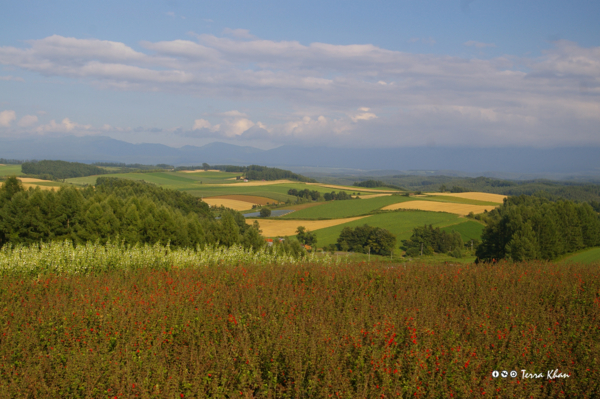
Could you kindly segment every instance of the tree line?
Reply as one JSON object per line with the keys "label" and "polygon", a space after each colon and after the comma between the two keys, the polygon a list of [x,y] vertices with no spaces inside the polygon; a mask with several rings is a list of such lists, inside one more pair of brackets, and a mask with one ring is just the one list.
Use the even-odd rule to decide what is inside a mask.
{"label": "tree line", "polygon": [[249,180],[266,180],[268,181],[285,179],[303,182],[309,182],[313,183],[317,182],[316,180],[290,171],[277,168],[255,165],[244,166],[230,165],[211,165],[204,163],[200,166],[181,166],[175,169],[178,170],[195,170],[202,169],[206,170],[211,169],[234,173],[239,173]]}
{"label": "tree line", "polygon": [[229,246],[240,243],[246,247],[261,248],[264,244],[264,239],[260,234],[257,225],[249,226],[241,213],[231,210],[222,210],[219,221],[212,215],[207,204],[186,193],[162,188],[147,183],[113,178],[99,178],[95,188],[90,186],[82,190],[71,187],[63,187],[56,191],[45,191],[38,188],[25,190],[18,179],[10,176],[0,188],[0,246],[11,244],[17,245],[68,239],[78,244],[90,241],[105,243],[110,239],[118,238],[127,244],[169,242],[175,247],[193,247],[214,244]]}
{"label": "tree line", "polygon": [[358,198],[359,197],[353,197],[345,191],[341,191],[337,192],[333,191],[330,193],[324,193],[322,196],[320,191],[307,189],[301,190],[293,189],[289,189],[287,194],[293,196],[303,199],[315,201],[323,200],[327,201],[336,200],[346,200]]}
{"label": "tree line", "polygon": [[485,218],[487,224],[482,235],[482,242],[477,249],[476,254],[479,260],[487,261],[506,258],[518,261],[536,259],[552,260],[564,254],[595,246],[600,245],[600,218],[597,212],[587,203],[576,203],[572,201],[562,200],[554,202],[539,197],[522,195],[517,197],[510,197],[506,199],[502,206],[489,212]]}
{"label": "tree line", "polygon": [[110,171],[97,166],[81,163],[56,160],[44,160],[40,161],[24,162],[21,166],[22,172],[28,175],[34,175],[48,180],[72,178],[111,173]]}
{"label": "tree line", "polygon": [[374,180],[370,179],[365,181],[355,182],[352,184],[355,186],[369,188],[374,188],[383,187],[402,190],[402,188],[398,186],[383,182],[384,181],[378,180]]}
{"label": "tree line", "polygon": [[337,240],[336,248],[342,251],[352,251],[360,253],[369,253],[381,255],[390,255],[396,243],[396,237],[386,229],[365,224],[354,228],[348,227],[343,228]]}
{"label": "tree line", "polygon": [[446,253],[458,258],[462,257],[462,251],[464,244],[460,233],[456,232],[449,233],[440,229],[439,227],[433,228],[432,225],[420,227],[414,227],[412,236],[407,240],[403,240],[403,248],[406,252],[406,256],[417,256],[421,254],[426,255],[432,255],[435,253]]}

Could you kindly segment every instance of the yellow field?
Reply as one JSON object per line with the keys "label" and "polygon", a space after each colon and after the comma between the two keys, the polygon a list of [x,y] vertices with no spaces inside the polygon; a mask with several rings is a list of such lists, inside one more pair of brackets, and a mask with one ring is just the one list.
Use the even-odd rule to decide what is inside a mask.
{"label": "yellow field", "polygon": [[23,186],[25,189],[32,188],[39,188],[42,190],[57,190],[61,187],[59,186],[48,186],[42,185],[30,184],[24,183]]}
{"label": "yellow field", "polygon": [[337,185],[332,185],[317,183],[305,183],[308,185],[315,185],[323,187],[338,189],[349,191],[364,192],[385,193],[395,193],[399,191],[391,190],[387,191],[383,190],[377,190],[360,187],[356,186],[356,187],[341,186]]}
{"label": "yellow field", "polygon": [[483,201],[490,202],[503,203],[503,200],[508,196],[504,195],[478,192],[465,192],[463,193],[428,193],[429,195],[442,196],[446,196],[462,198]]}
{"label": "yellow field", "polygon": [[263,236],[267,237],[288,236],[296,235],[296,230],[298,226],[304,226],[307,230],[312,231],[337,225],[364,218],[364,217],[358,217],[341,219],[327,220],[286,220],[264,219],[246,219],[246,223],[251,224],[256,220],[258,220]]}
{"label": "yellow field", "polygon": [[213,206],[223,206],[237,211],[250,210],[254,204],[249,202],[229,199],[217,198],[206,198],[202,200],[208,204],[208,205]]}
{"label": "yellow field", "polygon": [[[288,180],[275,180],[273,181],[254,181],[238,183],[227,184],[226,187],[245,186],[259,186],[279,184],[286,183],[298,183]],[[222,184],[203,184],[203,187],[224,187],[224,185]]]}
{"label": "yellow field", "polygon": [[381,209],[384,210],[409,209],[431,211],[452,213],[465,216],[471,212],[475,214],[482,213],[486,210],[489,211],[495,208],[497,206],[489,205],[480,205],[462,204],[445,202],[423,201],[416,200],[414,201],[410,201],[389,205]]}
{"label": "yellow field", "polygon": [[265,197],[248,195],[236,194],[232,194],[230,195],[223,195],[219,196],[207,197],[207,199],[224,199],[241,201],[246,202],[252,204],[265,205],[274,204],[278,202],[273,199]]}
{"label": "yellow field", "polygon": [[22,181],[24,183],[29,183],[46,182],[44,183],[50,182],[49,180],[45,180],[34,178],[17,177],[17,179]]}
{"label": "yellow field", "polygon": [[[177,172],[184,173],[196,173],[205,172],[205,170],[201,169],[203,170],[181,170]],[[220,172],[220,170],[207,170],[207,172]]]}
{"label": "yellow field", "polygon": [[393,194],[388,193],[385,193],[381,194],[373,194],[359,195],[358,197],[362,199],[372,198],[386,196],[390,196]]}

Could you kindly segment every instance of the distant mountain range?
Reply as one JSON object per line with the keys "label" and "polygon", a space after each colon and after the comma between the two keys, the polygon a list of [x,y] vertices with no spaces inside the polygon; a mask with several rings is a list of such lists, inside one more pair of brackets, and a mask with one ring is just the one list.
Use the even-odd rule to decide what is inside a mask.
{"label": "distant mountain range", "polygon": [[174,165],[200,165],[204,162],[215,165],[220,164],[245,165],[253,164],[282,167],[297,170],[309,167],[317,169],[341,168],[355,170],[418,171],[458,171],[468,174],[517,174],[568,174],[588,176],[600,176],[600,147],[578,147],[545,149],[521,148],[413,147],[408,148],[354,149],[319,147],[305,147],[286,145],[275,149],[267,150],[216,142],[201,147],[191,146],[175,148],[160,144],[133,144],[102,136],[73,137],[58,138],[12,139],[0,138],[0,157],[9,159],[40,160],[46,159],[85,162],[114,162],[152,164],[164,163]]}

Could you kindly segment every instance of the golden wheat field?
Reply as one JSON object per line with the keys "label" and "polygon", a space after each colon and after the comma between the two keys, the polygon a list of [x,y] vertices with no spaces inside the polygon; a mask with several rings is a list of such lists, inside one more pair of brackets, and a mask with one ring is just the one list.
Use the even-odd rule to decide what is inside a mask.
{"label": "golden wheat field", "polygon": [[24,183],[35,183],[42,182],[46,183],[51,181],[47,180],[44,180],[35,178],[17,177],[17,179],[22,181]]}
{"label": "golden wheat field", "polygon": [[393,194],[389,193],[383,193],[381,194],[373,194],[359,195],[358,197],[362,199],[374,198],[379,197],[386,196],[390,196]]}
{"label": "golden wheat field", "polygon": [[30,188],[39,188],[42,190],[57,190],[61,187],[59,186],[49,186],[43,185],[29,184],[25,183],[24,185],[23,183],[23,188],[27,189]]}
{"label": "golden wheat field", "polygon": [[220,170],[209,170],[211,169],[204,171],[206,170],[200,169],[196,169],[198,170],[181,170],[177,172],[184,173],[192,173],[209,172],[220,172]]}
{"label": "golden wheat field", "polygon": [[252,204],[267,205],[277,203],[277,201],[273,199],[265,197],[248,195],[239,195],[233,194],[231,195],[225,195],[208,197],[207,199],[225,199],[241,201],[248,202]]}
{"label": "golden wheat field", "polygon": [[312,231],[345,223],[364,218],[364,216],[358,217],[330,220],[285,220],[263,219],[246,219],[247,224],[252,224],[254,220],[258,220],[263,236],[267,237],[286,236],[291,236],[296,234],[296,230],[298,226],[304,226],[307,230]]}
{"label": "golden wheat field", "polygon": [[249,202],[230,199],[214,198],[205,198],[202,200],[210,206],[219,206],[217,207],[223,206],[237,211],[250,210],[254,204]]}
{"label": "golden wheat field", "polygon": [[305,183],[308,185],[314,185],[329,188],[339,189],[349,191],[363,192],[386,193],[394,193],[399,192],[396,190],[388,190],[390,191],[380,190],[370,189],[362,187],[352,187],[335,185],[316,183]]}
{"label": "golden wheat field", "polygon": [[[245,187],[252,186],[259,186],[279,184],[286,183],[298,183],[288,180],[275,180],[273,181],[252,181],[248,182],[236,183],[227,184],[226,186],[228,187],[245,186]],[[222,187],[225,185],[221,184],[203,184],[204,187]]]}
{"label": "golden wheat field", "polygon": [[465,192],[463,193],[429,193],[427,194],[438,196],[445,196],[462,198],[490,202],[503,203],[504,198],[508,197],[505,195],[477,192]]}
{"label": "golden wheat field", "polygon": [[485,210],[489,211],[497,207],[493,205],[479,205],[463,204],[446,202],[424,201],[416,200],[414,201],[410,201],[389,205],[382,208],[382,210],[386,210],[409,209],[429,211],[444,212],[461,215],[466,215],[472,212],[476,214],[484,212]]}

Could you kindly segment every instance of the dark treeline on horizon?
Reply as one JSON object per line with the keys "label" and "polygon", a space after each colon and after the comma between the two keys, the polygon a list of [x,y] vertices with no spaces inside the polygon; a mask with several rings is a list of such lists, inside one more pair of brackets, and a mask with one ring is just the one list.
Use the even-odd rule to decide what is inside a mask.
{"label": "dark treeline on horizon", "polygon": [[50,180],[57,179],[64,179],[88,176],[111,173],[110,171],[96,166],[82,163],[50,160],[39,161],[25,162],[21,165],[21,169],[24,174],[38,176],[38,177]]}
{"label": "dark treeline on horizon", "polygon": [[317,182],[316,180],[290,171],[277,168],[255,165],[244,166],[228,165],[211,165],[204,163],[200,166],[181,166],[176,168],[176,170],[197,170],[201,169],[208,170],[210,169],[233,173],[238,173],[249,180],[281,180],[286,179],[304,182]]}

